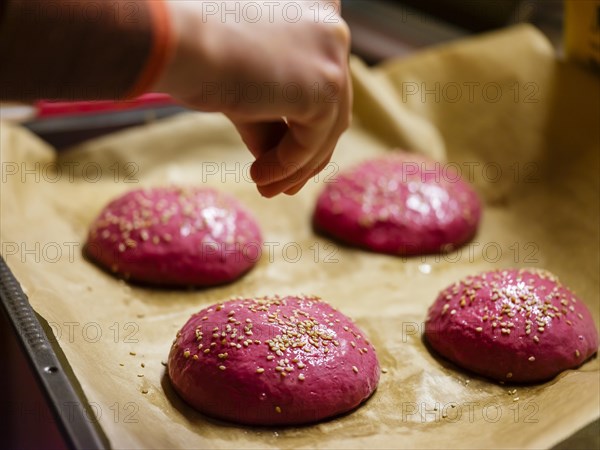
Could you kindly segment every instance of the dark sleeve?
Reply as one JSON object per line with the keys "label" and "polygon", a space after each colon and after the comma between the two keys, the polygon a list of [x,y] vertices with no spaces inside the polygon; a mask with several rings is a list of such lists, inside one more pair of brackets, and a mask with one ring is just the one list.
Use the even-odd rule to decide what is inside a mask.
{"label": "dark sleeve", "polygon": [[123,99],[132,91],[153,50],[153,21],[150,1],[136,0],[55,0],[51,2],[44,0],[0,0],[2,4],[0,8],[0,100],[30,101],[38,99],[61,100]]}

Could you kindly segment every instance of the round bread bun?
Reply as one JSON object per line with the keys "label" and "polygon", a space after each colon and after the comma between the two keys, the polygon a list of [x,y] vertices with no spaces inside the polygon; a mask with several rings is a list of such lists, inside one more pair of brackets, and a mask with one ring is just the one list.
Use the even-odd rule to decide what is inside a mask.
{"label": "round bread bun", "polygon": [[395,151],[392,155],[365,161],[339,175],[336,179],[328,183],[318,199],[313,218],[313,224],[316,230],[350,245],[381,253],[400,255],[415,255],[449,251],[469,241],[475,235],[481,212],[481,204],[475,191],[461,179],[452,166],[446,166],[418,155]]}
{"label": "round bread bun", "polygon": [[267,426],[301,424],[314,422],[350,411],[367,399],[376,389],[380,374],[379,364],[373,347],[362,332],[351,320],[317,297],[307,296],[240,298],[209,307],[192,316],[179,332],[170,352],[168,363],[168,372],[174,389],[188,404],[208,416],[243,424]]}
{"label": "round bread bun", "polygon": [[537,269],[511,269],[485,272],[475,276],[469,276],[443,290],[429,310],[425,326],[425,338],[432,348],[445,358],[470,371],[496,380],[516,382],[537,382],[550,379],[565,370],[577,367],[597,352],[598,344],[598,334],[593,320],[585,304],[580,300],[551,273]]}
{"label": "round bread bun", "polygon": [[259,258],[262,240],[258,224],[249,212],[232,196],[210,188],[180,187],[171,186],[134,190],[126,193],[106,206],[91,226],[85,248],[86,255],[102,267],[126,279],[145,284],[186,287],[190,286],[205,287],[233,281],[252,268]]}

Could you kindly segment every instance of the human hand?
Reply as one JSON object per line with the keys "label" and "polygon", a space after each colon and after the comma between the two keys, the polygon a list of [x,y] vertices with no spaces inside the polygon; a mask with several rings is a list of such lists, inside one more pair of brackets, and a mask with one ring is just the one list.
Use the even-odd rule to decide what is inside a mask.
{"label": "human hand", "polygon": [[203,111],[222,112],[233,122],[245,143],[256,159],[251,168],[251,175],[262,195],[271,197],[282,192],[293,195],[328,164],[339,137],[350,124],[352,92],[348,63],[350,34],[347,26],[340,16],[340,0],[316,1],[256,1],[250,2],[168,1],[176,45],[173,61],[168,65],[154,89],[168,93],[190,107]]}

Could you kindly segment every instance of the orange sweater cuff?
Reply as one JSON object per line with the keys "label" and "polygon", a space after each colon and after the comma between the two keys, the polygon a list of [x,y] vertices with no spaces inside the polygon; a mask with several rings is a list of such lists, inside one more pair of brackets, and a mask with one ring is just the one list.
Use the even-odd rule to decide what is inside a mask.
{"label": "orange sweater cuff", "polygon": [[133,87],[126,96],[126,99],[131,99],[139,96],[146,92],[155,84],[172,57],[174,44],[174,36],[172,31],[168,8],[165,0],[150,0],[148,3],[151,17],[151,21],[153,41],[151,50],[143,67]]}

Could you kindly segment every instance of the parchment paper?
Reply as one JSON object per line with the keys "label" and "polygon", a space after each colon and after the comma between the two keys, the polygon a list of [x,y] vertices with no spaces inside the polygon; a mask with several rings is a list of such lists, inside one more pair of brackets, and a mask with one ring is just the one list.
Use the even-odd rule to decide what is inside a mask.
{"label": "parchment paper", "polygon": [[[548,268],[578,292],[599,322],[599,289],[599,82],[593,75],[555,61],[550,44],[533,28],[520,27],[434,49],[372,70],[353,60],[356,100],[354,125],[343,137],[330,167],[297,196],[262,199],[248,180],[246,165],[252,159],[228,122],[218,115],[188,114],[92,141],[61,156],[62,172],[56,172],[54,151],[24,130],[2,124],[1,143],[3,169],[1,235],[4,256],[22,284],[35,310],[48,322],[114,448],[511,448],[549,447],[599,416],[599,375],[597,358],[540,386],[505,386],[475,377],[428,353],[420,338],[425,312],[440,290],[458,278],[487,269],[525,265]],[[317,293],[355,319],[376,345],[382,366],[387,369],[374,396],[354,413],[313,426],[279,429],[252,429],[207,419],[184,405],[170,389],[163,365],[176,332],[191,314],[212,303],[235,295]],[[257,267],[243,279],[228,286],[202,291],[151,290],[119,282],[82,258],[80,250],[90,223],[109,199],[131,188],[176,182],[212,185],[235,194],[256,213],[268,244]],[[323,181],[356,161],[392,150],[396,145],[460,165],[464,178],[471,179],[487,203],[479,232],[472,245],[443,257],[405,258],[377,255],[340,246],[314,234],[310,226],[311,211]],[[439,82],[440,96],[410,94],[415,88],[434,90]],[[25,170],[38,169],[39,180]],[[463,91],[457,100],[456,84]]]}

